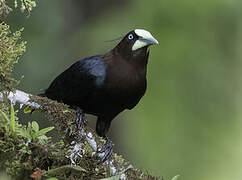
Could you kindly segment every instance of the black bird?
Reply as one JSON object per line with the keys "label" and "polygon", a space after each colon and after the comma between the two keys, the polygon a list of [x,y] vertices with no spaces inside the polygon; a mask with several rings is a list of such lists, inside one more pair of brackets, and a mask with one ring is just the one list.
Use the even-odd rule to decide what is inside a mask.
{"label": "black bird", "polygon": [[107,133],[109,129],[112,120],[121,112],[126,109],[131,109],[135,107],[145,93],[146,89],[146,75],[149,52],[148,47],[151,45],[158,44],[158,42],[148,31],[141,29],[135,29],[127,34],[118,45],[104,55],[98,55],[86,58],[78,61],[73,64],[56,78],[50,85],[43,95],[49,98],[69,105],[74,108],[77,108],[77,113],[79,117],[83,117],[81,113],[91,114],[97,116],[96,131],[98,135],[107,139],[107,142],[103,151],[105,154],[102,161],[105,161],[111,154],[112,150],[112,146],[107,137]]}

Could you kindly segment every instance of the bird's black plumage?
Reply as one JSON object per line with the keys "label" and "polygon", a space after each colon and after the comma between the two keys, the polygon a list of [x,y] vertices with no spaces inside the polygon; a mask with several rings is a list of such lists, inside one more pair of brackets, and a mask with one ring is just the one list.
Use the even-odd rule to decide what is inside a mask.
{"label": "bird's black plumage", "polygon": [[[90,109],[91,99],[94,98],[95,94],[100,90],[103,85],[106,75],[106,66],[102,60],[101,61],[101,56],[91,56],[93,57],[86,58],[75,63],[62,73],[53,81],[49,87],[45,92],[46,96],[52,99],[63,102],[74,107],[79,107],[86,110]],[[93,114],[95,111],[90,110]]]}
{"label": "bird's black plumage", "polygon": [[144,32],[149,32],[142,30],[135,30],[128,33],[115,48],[103,55],[94,56],[80,60],[75,63],[62,73],[54,80],[46,91],[44,95],[51,99],[53,99],[67,104],[73,107],[78,107],[84,111],[82,112],[96,115],[98,118],[96,128],[97,134],[105,138],[111,123],[111,121],[121,112],[126,109],[131,109],[140,101],[146,90],[146,72],[149,53],[148,48],[149,45],[158,43],[151,35],[147,36]]}

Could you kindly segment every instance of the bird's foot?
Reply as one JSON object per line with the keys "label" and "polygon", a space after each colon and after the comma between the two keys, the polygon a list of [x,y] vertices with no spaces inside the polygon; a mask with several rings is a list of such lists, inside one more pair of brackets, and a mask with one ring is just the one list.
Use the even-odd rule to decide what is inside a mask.
{"label": "bird's foot", "polygon": [[108,159],[109,159],[112,154],[113,150],[113,146],[111,141],[110,141],[108,137],[105,137],[106,141],[106,142],[102,148],[102,149],[97,152],[101,154],[101,161],[100,159],[99,163],[103,163]]}
{"label": "bird's foot", "polygon": [[70,127],[69,127],[65,130],[65,134],[69,136],[71,136],[73,134],[73,130],[71,125]]}
{"label": "bird's foot", "polygon": [[82,111],[84,110],[82,110],[78,107],[76,111],[76,124],[78,129],[80,130],[82,127],[82,125],[86,126],[87,124],[87,123],[84,112]]}

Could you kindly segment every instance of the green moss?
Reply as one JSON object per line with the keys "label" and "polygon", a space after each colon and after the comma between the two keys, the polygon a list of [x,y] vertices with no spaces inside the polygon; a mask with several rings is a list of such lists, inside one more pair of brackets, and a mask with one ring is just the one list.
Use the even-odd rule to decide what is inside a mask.
{"label": "green moss", "polygon": [[[48,115],[46,116],[50,121],[54,121],[56,127],[60,130],[66,130],[66,128],[71,126],[74,124],[75,120],[75,111],[71,109],[68,108],[69,106],[65,104],[61,103],[59,103],[56,101],[51,100],[45,97],[33,96],[32,95],[30,101],[32,101],[42,105],[40,109]],[[73,131],[75,130],[76,126],[73,126]]]}
{"label": "green moss", "polygon": [[161,177],[156,177],[149,174],[150,173],[139,171],[141,170],[134,169],[130,169],[125,172],[125,173],[127,177],[127,179],[132,180],[159,180],[160,178]]}
{"label": "green moss", "polygon": [[5,0],[1,0],[0,3],[0,16],[3,16],[4,17],[8,15],[12,10],[12,8],[10,8],[7,4]]}
{"label": "green moss", "polygon": [[[33,8],[37,6],[36,5],[35,1],[29,0],[19,0],[21,4],[20,8],[23,13],[25,10],[28,12],[28,16],[31,10],[32,11]],[[15,7],[18,7],[18,0],[15,0]]]}
{"label": "green moss", "polygon": [[10,26],[3,22],[1,23],[0,24],[0,91],[5,90],[9,90],[16,86],[17,82],[11,75],[14,66],[18,61],[21,55],[25,52],[26,48],[26,42],[22,41],[21,40],[21,34],[23,30],[23,28],[13,33],[10,30]]}
{"label": "green moss", "polygon": [[88,156],[92,156],[91,155],[93,151],[89,144],[86,142],[85,141],[85,145],[84,148],[85,152]]}
{"label": "green moss", "polygon": [[118,153],[113,153],[114,159],[120,164],[124,164],[125,162],[125,161],[122,156],[117,154]]}
{"label": "green moss", "polygon": [[[28,14],[27,15],[29,16],[31,11],[32,11],[35,6],[36,8],[36,2],[32,0],[20,0],[9,1],[7,2],[11,2],[8,4],[7,4],[6,0],[1,0],[0,3],[0,16],[5,17],[10,13],[13,9],[10,7],[11,6],[14,6],[16,8],[20,7],[21,12],[25,12],[25,10]],[[9,5],[10,4],[10,5],[10,6]]]}

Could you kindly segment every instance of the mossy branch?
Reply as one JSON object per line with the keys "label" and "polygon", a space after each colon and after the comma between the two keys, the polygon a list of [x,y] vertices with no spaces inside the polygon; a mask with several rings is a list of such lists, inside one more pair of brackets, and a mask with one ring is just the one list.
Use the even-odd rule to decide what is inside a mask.
{"label": "mossy branch", "polygon": [[[29,164],[25,166],[26,171],[21,171],[21,174],[26,174],[26,172],[32,172],[37,168],[41,170],[41,175],[48,177],[56,177],[60,178],[73,177],[76,179],[98,179],[113,176],[117,176],[117,178],[125,179],[128,177],[143,177],[140,179],[156,179],[155,177],[148,175],[136,170],[125,160],[114,152],[109,160],[102,164],[98,163],[103,154],[98,153],[98,150],[104,145],[105,141],[96,134],[92,129],[87,126],[78,131],[75,120],[76,118],[76,114],[74,110],[69,108],[67,105],[49,99],[45,97],[41,97],[29,94],[19,90],[14,91],[7,91],[0,93],[0,100],[8,99],[13,104],[19,103],[21,108],[23,104],[36,109],[39,109],[46,114],[48,119],[54,122],[55,125],[60,132],[66,132],[66,134],[61,136],[59,143],[53,143],[49,141],[41,145],[32,141],[35,151],[41,154],[31,152],[29,155],[29,159],[38,159],[39,163],[36,160],[35,164]],[[32,157],[33,153],[36,157]],[[0,160],[3,160],[0,155]]]}

